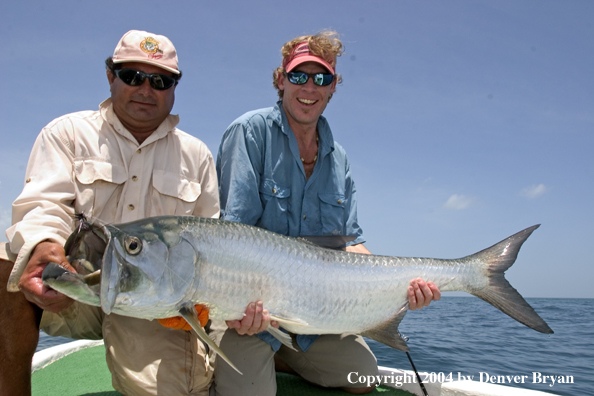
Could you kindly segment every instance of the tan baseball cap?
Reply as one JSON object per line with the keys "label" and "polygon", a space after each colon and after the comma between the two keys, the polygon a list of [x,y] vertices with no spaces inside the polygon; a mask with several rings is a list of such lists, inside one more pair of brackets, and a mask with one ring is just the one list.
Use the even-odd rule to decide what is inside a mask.
{"label": "tan baseball cap", "polygon": [[126,62],[139,62],[154,65],[176,74],[180,74],[178,67],[178,59],[174,45],[167,37],[143,31],[131,30],[123,35],[115,49],[113,56],[113,60],[114,64]]}

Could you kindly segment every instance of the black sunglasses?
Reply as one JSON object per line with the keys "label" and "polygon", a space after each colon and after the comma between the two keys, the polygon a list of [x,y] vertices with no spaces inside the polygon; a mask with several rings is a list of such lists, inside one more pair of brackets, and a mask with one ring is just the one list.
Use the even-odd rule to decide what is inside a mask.
{"label": "black sunglasses", "polygon": [[113,71],[119,79],[123,81],[126,84],[132,86],[139,86],[148,78],[151,87],[157,90],[167,90],[176,84],[176,80],[172,77],[165,74],[156,73],[152,74],[148,74],[138,70],[132,69],[118,69]]}
{"label": "black sunglasses", "polygon": [[332,83],[334,79],[334,75],[327,73],[322,73],[310,74],[302,72],[289,72],[285,73],[292,84],[301,85],[305,84],[311,76],[313,79],[313,84],[320,86],[326,86]]}

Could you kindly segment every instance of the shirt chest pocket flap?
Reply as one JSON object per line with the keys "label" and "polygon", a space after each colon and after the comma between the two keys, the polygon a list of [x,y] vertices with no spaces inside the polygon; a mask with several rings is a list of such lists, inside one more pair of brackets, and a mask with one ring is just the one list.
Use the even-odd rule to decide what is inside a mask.
{"label": "shirt chest pocket flap", "polygon": [[[75,204],[75,210],[79,213],[84,213],[90,216],[98,216],[103,213],[106,209],[115,208],[117,199],[122,186],[127,177],[126,171],[123,166],[99,160],[88,159],[74,160],[74,173],[77,183],[77,190]],[[111,205],[109,201],[115,201]]]}
{"label": "shirt chest pocket flap", "polygon": [[127,177],[126,172],[123,166],[103,161],[85,159],[83,160],[74,160],[74,170],[75,176],[79,183],[86,185],[92,184],[98,181],[103,181],[120,185],[125,182]]}
{"label": "shirt chest pocket flap", "polygon": [[173,197],[189,203],[195,202],[201,194],[201,187],[199,182],[185,178],[181,175],[161,170],[153,170],[153,186],[160,194]]}
{"label": "shirt chest pocket flap", "polygon": [[262,182],[259,189],[261,197],[264,202],[265,207],[272,199],[276,198],[278,204],[278,208],[283,212],[287,210],[287,201],[291,194],[290,188],[277,184],[275,181],[267,179]]}
{"label": "shirt chest pocket flap", "polygon": [[323,234],[343,234],[345,227],[345,196],[340,194],[328,193],[319,193],[320,207],[320,216],[322,224],[322,230]]}
{"label": "shirt chest pocket flap", "polygon": [[263,211],[257,225],[266,228],[270,230],[287,236],[289,232],[289,221],[288,206],[291,193],[290,188],[277,184],[274,180],[266,179],[261,184],[259,190],[263,207]]}

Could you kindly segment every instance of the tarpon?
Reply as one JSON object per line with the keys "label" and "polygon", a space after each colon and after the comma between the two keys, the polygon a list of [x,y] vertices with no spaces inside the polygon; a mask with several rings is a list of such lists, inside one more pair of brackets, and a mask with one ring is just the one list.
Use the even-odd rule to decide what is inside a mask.
{"label": "tarpon", "polygon": [[[360,254],[326,248],[306,239],[283,236],[260,228],[239,223],[196,217],[163,216],[117,225],[93,225],[83,220],[86,225],[73,233],[66,246],[67,253],[90,272],[100,268],[101,278],[100,287],[89,281],[89,277],[68,272],[56,265],[48,265],[42,276],[46,284],[76,300],[101,307],[106,314],[112,313],[151,320],[182,315],[206,343],[228,360],[198,325],[193,307],[196,303],[209,306],[211,319],[228,320],[241,319],[248,304],[260,300],[283,329],[296,334],[360,334],[397,349],[409,351],[398,330],[398,326],[406,313],[408,302],[407,290],[411,279],[418,278],[433,282],[443,291],[464,291],[483,299],[526,326],[543,333],[554,332],[504,277],[504,273],[515,261],[521,246],[539,225],[528,228],[480,252],[458,259],[410,258]],[[291,346],[291,339],[283,332],[269,327],[271,333],[286,345]]]}

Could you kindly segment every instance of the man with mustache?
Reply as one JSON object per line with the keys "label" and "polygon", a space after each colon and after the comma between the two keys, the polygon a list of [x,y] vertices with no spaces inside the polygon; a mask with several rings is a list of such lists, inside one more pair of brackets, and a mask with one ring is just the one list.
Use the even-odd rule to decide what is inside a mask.
{"label": "man with mustache", "polygon": [[126,395],[207,395],[213,371],[203,344],[193,332],[170,329],[156,322],[114,315],[104,315],[101,309],[76,302],[44,285],[40,276],[49,261],[73,270],[66,258],[63,246],[74,226],[74,216],[79,213],[106,223],[121,223],[158,215],[188,215],[219,218],[219,206],[215,164],[210,151],[200,140],[176,128],[180,117],[170,114],[174,104],[175,89],[181,77],[175,47],[167,37],[133,29],[124,35],[106,64],[111,97],[99,105],[99,111],[82,111],[57,118],[43,129],[35,142],[28,164],[24,189],[13,205],[13,226],[6,231],[9,242],[8,256],[14,263],[4,260],[0,264],[0,356],[0,395],[30,395],[31,359],[37,344],[40,327],[50,335],[105,340],[106,357],[114,388]]}

